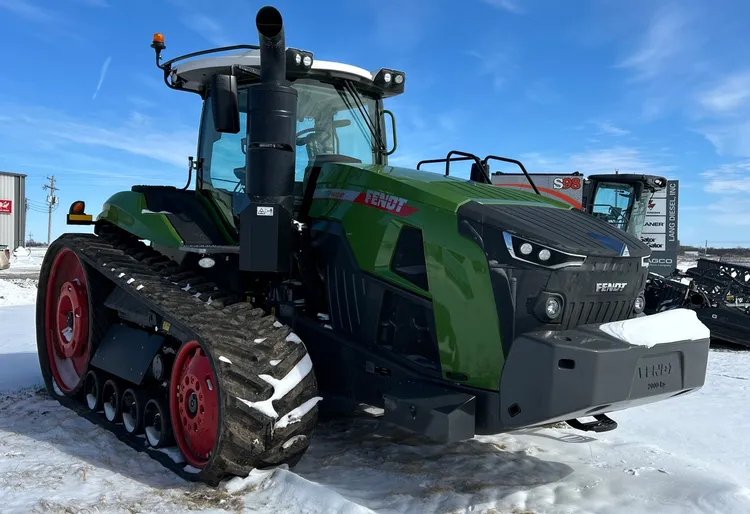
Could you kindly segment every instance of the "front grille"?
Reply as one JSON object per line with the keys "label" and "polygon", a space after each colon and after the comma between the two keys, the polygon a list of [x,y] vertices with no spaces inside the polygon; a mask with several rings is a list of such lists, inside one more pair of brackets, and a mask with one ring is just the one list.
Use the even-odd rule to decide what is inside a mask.
{"label": "front grille", "polygon": [[633,307],[634,300],[620,300],[618,301],[586,302],[568,302],[564,310],[563,317],[561,325],[563,329],[570,329],[580,325],[595,323],[603,323],[627,319],[631,315]]}

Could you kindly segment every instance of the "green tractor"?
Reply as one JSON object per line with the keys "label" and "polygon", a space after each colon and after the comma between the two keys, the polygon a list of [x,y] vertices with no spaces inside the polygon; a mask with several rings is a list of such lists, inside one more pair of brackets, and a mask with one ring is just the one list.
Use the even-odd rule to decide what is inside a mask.
{"label": "green tractor", "polygon": [[51,244],[41,270],[37,308],[37,333],[40,365],[48,391],[58,401],[184,477],[211,483],[258,468],[297,463],[310,445],[322,398],[380,407],[385,421],[439,441],[457,441],[561,421],[581,429],[603,431],[617,427],[606,413],[694,392],[704,385],[710,335],[691,310],[680,309],[640,318],[650,250],[637,238],[554,199],[493,186],[486,173],[469,180],[387,165],[396,144],[386,145],[386,118],[396,125],[383,100],[404,93],[405,73],[385,68],[373,74],[355,66],[313,59],[313,53],[286,47],[282,16],[268,5],[257,12],[259,44],[217,48],[162,62],[163,36],[156,34],[152,46],[168,88],[199,94],[203,104],[195,170],[196,187],[138,186],[112,195],[94,220],[80,200],[71,205],[67,223],[93,226],[94,233],[65,233]]}

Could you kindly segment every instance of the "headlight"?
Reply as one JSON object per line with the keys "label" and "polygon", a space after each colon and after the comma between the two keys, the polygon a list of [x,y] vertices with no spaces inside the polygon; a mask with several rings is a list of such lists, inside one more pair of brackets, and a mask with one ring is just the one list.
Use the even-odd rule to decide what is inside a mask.
{"label": "headlight", "polygon": [[545,309],[546,314],[550,319],[554,319],[558,317],[562,309],[561,305],[558,299],[554,297],[549,297],[546,302]]}
{"label": "headlight", "polygon": [[573,254],[553,249],[533,241],[525,239],[507,232],[503,232],[506,247],[511,256],[520,261],[553,269],[576,266],[580,266],[585,262],[586,256]]}
{"label": "headlight", "polygon": [[640,314],[645,309],[646,303],[645,297],[644,297],[642,293],[641,293],[636,299],[634,303],[634,311],[636,314]]}

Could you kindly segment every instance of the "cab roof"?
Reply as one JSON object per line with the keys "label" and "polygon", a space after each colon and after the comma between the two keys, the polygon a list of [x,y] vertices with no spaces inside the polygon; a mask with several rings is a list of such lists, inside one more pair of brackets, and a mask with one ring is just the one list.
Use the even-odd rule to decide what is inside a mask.
{"label": "cab roof", "polygon": [[[221,56],[215,56],[196,59],[172,65],[170,75],[173,83],[179,83],[179,89],[194,92],[200,94],[210,83],[212,74],[229,74],[233,67],[253,68],[259,71],[260,65],[260,51],[253,49]],[[366,89],[372,89],[377,91],[379,96],[385,98],[399,94],[400,92],[385,91],[374,84],[376,74],[359,67],[343,63],[313,59],[311,70],[301,75],[299,72],[288,72],[288,78],[296,78],[305,77],[326,79],[337,78],[350,80]]]}

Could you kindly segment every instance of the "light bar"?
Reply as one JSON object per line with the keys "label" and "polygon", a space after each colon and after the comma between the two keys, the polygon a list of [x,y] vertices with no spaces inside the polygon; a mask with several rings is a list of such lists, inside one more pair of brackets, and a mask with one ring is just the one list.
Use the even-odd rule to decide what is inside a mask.
{"label": "light bar", "polygon": [[313,62],[313,53],[294,48],[287,48],[286,53],[286,65],[288,70],[292,70],[305,72],[311,69]]}
{"label": "light bar", "polygon": [[395,92],[403,92],[405,83],[405,73],[397,70],[382,68],[375,75],[374,82],[378,87]]}

